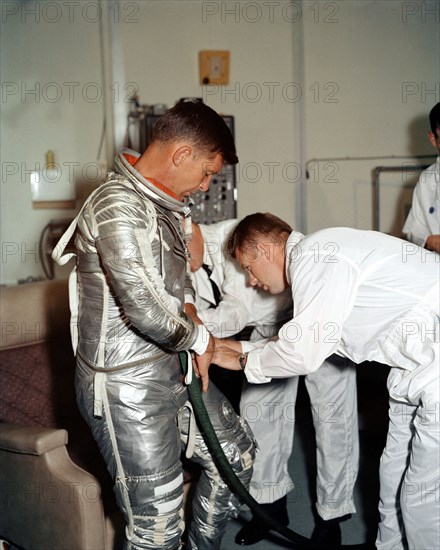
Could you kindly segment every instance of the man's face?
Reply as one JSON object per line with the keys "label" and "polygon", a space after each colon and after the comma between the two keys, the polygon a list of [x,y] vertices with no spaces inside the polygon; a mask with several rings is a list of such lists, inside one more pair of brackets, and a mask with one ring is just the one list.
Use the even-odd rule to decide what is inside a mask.
{"label": "man's face", "polygon": [[199,191],[206,192],[209,188],[212,176],[220,172],[223,165],[222,155],[218,153],[210,154],[192,151],[181,165],[179,171],[178,180],[176,184],[177,192],[175,191],[176,195],[181,199],[189,196]]}
{"label": "man's face", "polygon": [[236,259],[243,269],[247,272],[249,279],[249,285],[260,288],[274,295],[282,293],[287,287],[284,270],[284,254],[279,245],[268,242],[260,242],[255,244],[250,244],[236,251]]}

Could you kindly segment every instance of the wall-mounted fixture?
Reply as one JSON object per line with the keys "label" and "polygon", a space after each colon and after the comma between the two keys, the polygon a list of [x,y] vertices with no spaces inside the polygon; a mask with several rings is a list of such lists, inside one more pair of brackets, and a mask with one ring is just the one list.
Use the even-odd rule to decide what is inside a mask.
{"label": "wall-mounted fixture", "polygon": [[199,69],[200,85],[217,84],[229,84],[229,78],[230,52],[223,50],[205,50],[199,52]]}
{"label": "wall-mounted fixture", "polygon": [[54,153],[49,150],[46,154],[46,160],[44,168],[31,173],[30,178],[33,209],[44,208],[71,209],[75,208],[76,203],[75,188],[75,184],[72,171],[68,165],[64,167],[55,162]]}

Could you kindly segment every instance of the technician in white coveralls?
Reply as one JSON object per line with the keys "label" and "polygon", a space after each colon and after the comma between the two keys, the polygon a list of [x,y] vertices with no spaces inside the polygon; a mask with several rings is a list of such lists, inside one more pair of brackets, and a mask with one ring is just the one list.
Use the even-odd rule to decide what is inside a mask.
{"label": "technician in white coveralls", "polygon": [[[429,167],[422,173],[414,190],[412,206],[402,231],[407,235],[407,239],[418,245],[433,251],[440,253],[440,155],[434,164]],[[440,103],[437,103],[431,111],[429,116],[431,131],[428,135],[430,141],[440,154]]]}
{"label": "technician in white coveralls", "polygon": [[[341,363],[349,364],[348,360],[342,359],[336,364],[335,356],[326,361],[318,374],[314,373],[306,377],[305,381],[312,405],[317,445],[317,510],[319,518],[312,538],[316,544],[340,544],[340,521],[355,510],[353,499],[353,488],[358,474],[358,433],[356,379],[355,367],[342,368]],[[229,220],[209,225],[193,223],[193,237],[189,244],[191,276],[196,295],[197,313],[212,334],[219,338],[231,337],[250,325],[255,327],[251,339],[260,340],[277,334],[279,328],[292,317],[292,304],[290,288],[277,296],[258,290],[247,283],[246,274],[226,252],[226,244],[238,220]],[[288,471],[288,461],[292,451],[295,424],[295,406],[298,384],[298,376],[273,381],[269,384],[258,385],[245,383],[241,399],[241,413],[251,426],[259,446],[250,488],[251,495],[282,523],[288,524],[286,495],[295,487]],[[219,375],[229,372],[211,364],[210,376],[234,406],[240,399],[243,372],[229,371],[230,376],[223,380]],[[269,531],[269,526],[256,517],[241,529],[235,539],[238,544],[250,545],[264,539]],[[186,302],[192,302],[192,296],[188,294]],[[298,239],[304,236],[298,233]]]}
{"label": "technician in white coveralls", "polygon": [[335,352],[356,362],[373,361],[391,366],[388,382],[390,401],[388,439],[381,459],[380,472],[380,522],[376,544],[379,550],[388,549],[432,550],[440,548],[440,440],[439,436],[440,398],[440,329],[440,269],[439,256],[407,242],[381,233],[345,228],[324,229],[299,240],[286,223],[273,215],[257,213],[244,218],[233,231],[228,247],[242,268],[248,271],[250,283],[276,295],[291,286],[295,316],[279,330],[279,339],[243,354],[236,350],[236,343],[218,342],[214,359],[216,364],[234,370],[244,369],[248,382],[265,383],[272,379],[311,373],[318,370],[325,358]]}

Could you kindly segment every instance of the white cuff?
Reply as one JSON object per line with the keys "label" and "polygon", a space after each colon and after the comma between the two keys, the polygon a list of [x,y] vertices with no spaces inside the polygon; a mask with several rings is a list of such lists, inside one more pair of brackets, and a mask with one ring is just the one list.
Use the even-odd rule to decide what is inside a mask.
{"label": "white cuff", "polygon": [[257,384],[261,384],[270,382],[271,378],[266,377],[263,373],[261,367],[261,349],[252,349],[248,354],[246,366],[244,372],[249,383]]}
{"label": "white cuff", "polygon": [[197,325],[198,331],[197,337],[191,349],[197,353],[195,354],[202,355],[206,350],[209,342],[210,334],[205,325],[201,324],[202,325]]}
{"label": "white cuff", "polygon": [[195,301],[193,295],[190,293],[185,293],[184,299],[185,301],[185,303],[189,303],[195,305]]}
{"label": "white cuff", "polygon": [[240,341],[241,346],[242,350],[242,353],[247,353],[255,349],[255,345],[252,343],[248,341]]}
{"label": "white cuff", "polygon": [[242,352],[245,353],[255,350],[260,349],[262,349],[269,340],[270,339],[262,339],[264,340],[259,340],[255,342],[247,341],[240,341],[240,343],[242,347]]}

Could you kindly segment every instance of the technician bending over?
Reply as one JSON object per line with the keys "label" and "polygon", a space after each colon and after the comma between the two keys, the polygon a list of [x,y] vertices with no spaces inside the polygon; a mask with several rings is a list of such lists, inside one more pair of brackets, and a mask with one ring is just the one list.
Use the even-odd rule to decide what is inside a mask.
{"label": "technician bending over", "polygon": [[244,367],[247,380],[253,383],[266,383],[272,379],[307,374],[317,370],[326,358],[335,352],[358,364],[364,361],[374,361],[391,366],[388,383],[390,397],[389,432],[380,467],[380,522],[376,544],[379,550],[390,549],[433,550],[439,548],[440,534],[440,497],[439,493],[440,469],[439,409],[440,397],[440,333],[439,255],[420,248],[414,254],[414,247],[405,241],[381,233],[345,228],[324,229],[308,236],[298,242],[288,226],[276,216],[258,213],[248,216],[239,223],[231,237],[228,248],[240,265],[248,272],[250,283],[276,295],[291,285],[295,317],[281,328],[278,340],[252,350],[244,357],[227,343],[218,342],[214,358],[216,364],[234,370]]}

